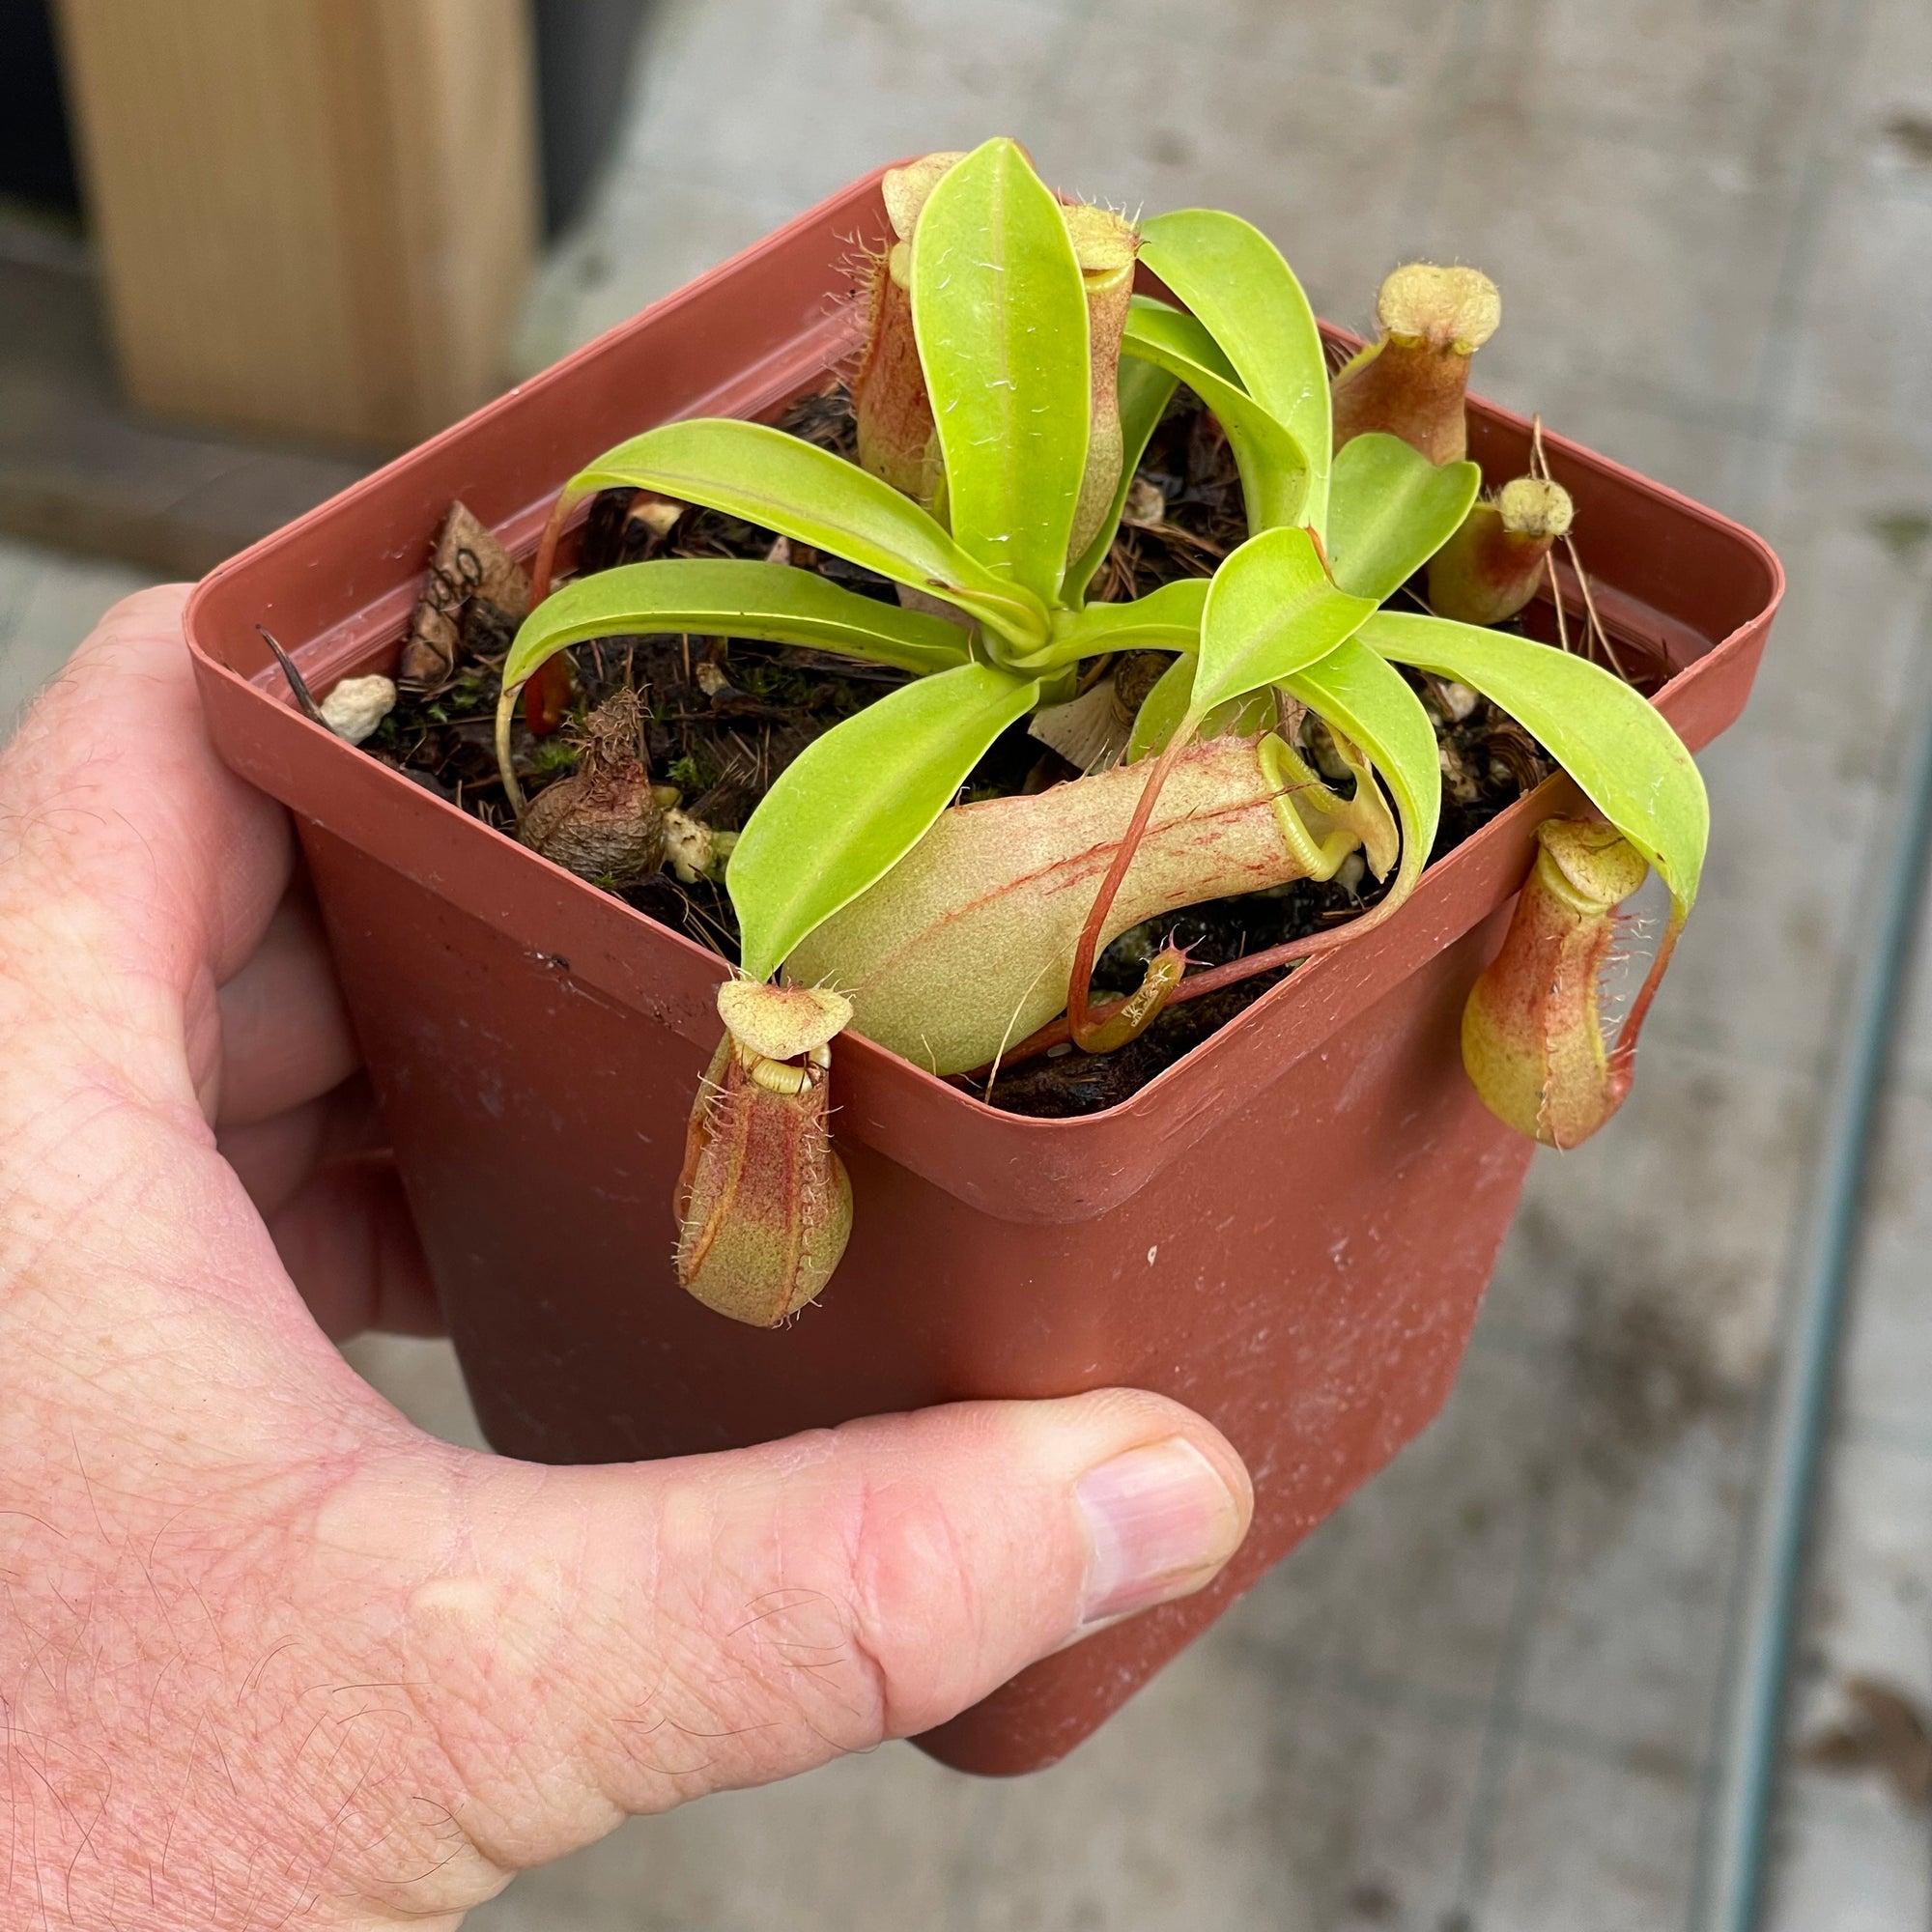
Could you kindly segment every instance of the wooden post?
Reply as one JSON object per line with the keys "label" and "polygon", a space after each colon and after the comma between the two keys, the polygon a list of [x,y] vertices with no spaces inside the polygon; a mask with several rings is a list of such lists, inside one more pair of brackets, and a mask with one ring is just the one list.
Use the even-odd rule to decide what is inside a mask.
{"label": "wooden post", "polygon": [[534,257],[537,198],[531,68],[526,0],[60,0],[64,58],[124,380],[136,405],[167,414],[334,440],[397,445],[434,432],[487,398],[501,383],[510,327]]}

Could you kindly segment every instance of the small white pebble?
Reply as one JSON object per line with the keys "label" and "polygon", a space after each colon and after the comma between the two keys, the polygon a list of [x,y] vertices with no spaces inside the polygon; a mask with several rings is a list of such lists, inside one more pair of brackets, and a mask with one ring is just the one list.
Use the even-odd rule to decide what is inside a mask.
{"label": "small white pebble", "polygon": [[683,515],[686,506],[682,502],[639,493],[627,514],[627,521],[642,524],[661,538],[668,533]]}
{"label": "small white pebble", "polygon": [[392,680],[383,674],[339,680],[321,703],[322,720],[329,729],[352,745],[359,745],[375,731],[397,702],[397,688]]}
{"label": "small white pebble", "polygon": [[1146,527],[1157,527],[1166,522],[1166,498],[1159,487],[1147,478],[1136,476],[1129,487],[1123,506],[1122,520],[1128,524]]}
{"label": "small white pebble", "polygon": [[1442,698],[1452,720],[1458,723],[1465,721],[1473,712],[1480,701],[1479,695],[1472,689],[1456,681],[1442,680],[1439,685]]}
{"label": "small white pebble", "polygon": [[674,808],[665,811],[665,835],[666,860],[678,879],[686,884],[695,884],[708,874],[716,861],[716,837],[711,827]]}

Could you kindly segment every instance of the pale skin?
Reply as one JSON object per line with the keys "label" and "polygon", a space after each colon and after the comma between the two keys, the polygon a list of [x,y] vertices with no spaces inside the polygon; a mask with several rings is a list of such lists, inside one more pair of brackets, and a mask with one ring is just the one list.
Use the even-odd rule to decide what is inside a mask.
{"label": "pale skin", "polygon": [[943,1720],[1090,1625],[1201,1587],[1246,1533],[1251,1492],[1236,1452],[1208,1423],[1157,1396],[1118,1389],[1055,1403],[980,1403],[863,1422],[739,1453],[645,1465],[548,1469],[453,1448],[418,1432],[348,1368],[330,1341],[369,1327],[433,1332],[436,1305],[280,810],[225,773],[205,740],[181,632],[181,588],[136,596],[111,612],[0,757],[0,1925],[38,1928],[449,1927],[516,1873],[596,1839],[625,1816],[782,1776]]}

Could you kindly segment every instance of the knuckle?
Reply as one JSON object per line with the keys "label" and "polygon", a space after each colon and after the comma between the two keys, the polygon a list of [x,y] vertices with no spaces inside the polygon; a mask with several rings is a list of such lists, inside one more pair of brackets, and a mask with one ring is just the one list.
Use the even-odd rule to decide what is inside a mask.
{"label": "knuckle", "polygon": [[[980,1586],[968,1539],[943,1493],[923,1480],[876,1481],[835,1436],[789,1446],[797,1459],[770,1503],[770,1492],[742,1515],[726,1502],[669,1537],[663,1575],[676,1591],[654,1712],[664,1737],[702,1731],[716,1769],[729,1756],[739,1780],[770,1776],[924,1728],[952,1714],[978,1691],[985,1650]],[[674,1507],[660,1521],[676,1524]]]}
{"label": "knuckle", "polygon": [[773,1492],[758,1485],[741,1511],[727,1495],[703,1511],[701,1560],[690,1564],[673,1554],[667,1574],[689,1577],[673,1674],[686,1697],[733,1735],[731,1748],[764,1764],[775,1758],[789,1766],[872,1746],[887,1734],[890,1678],[879,1653],[863,1580],[867,1542],[866,1495],[840,1474],[830,1435],[791,1445],[793,1466]]}

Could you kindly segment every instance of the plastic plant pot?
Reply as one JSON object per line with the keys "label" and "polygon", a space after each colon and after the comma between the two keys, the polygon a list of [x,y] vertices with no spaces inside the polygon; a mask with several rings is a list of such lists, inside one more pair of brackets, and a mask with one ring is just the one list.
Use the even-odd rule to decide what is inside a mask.
{"label": "plastic plant pot", "polygon": [[[968,1398],[1054,1396],[1119,1383],[1162,1390],[1213,1419],[1245,1456],[1259,1491],[1253,1533],[1216,1586],[1044,1660],[920,1744],[957,1768],[1018,1774],[1063,1756],[1434,1418],[1449,1391],[1532,1151],[1484,1111],[1461,1069],[1458,1014],[1530,862],[1534,823],[1580,803],[1566,780],[1549,781],[1435,866],[1388,925],[1307,964],[1121,1106],[1080,1119],[1009,1116],[855,1036],[834,1055],[835,1132],[855,1187],[856,1233],[824,1299],[781,1330],[745,1328],[690,1300],[672,1278],[672,1194],[688,1110],[715,1037],[720,958],[547,862],[304,719],[253,627],[270,626],[320,689],[341,675],[392,668],[437,523],[457,497],[526,554],[566,475],[624,435],[683,414],[764,414],[834,367],[855,339],[848,294],[855,244],[886,232],[873,175],[216,570],[194,595],[188,626],[209,724],[226,761],[295,812],[338,967],[469,1386],[489,1439],[504,1453],[548,1463],[642,1459],[724,1449],[865,1415]],[[1659,702],[1693,748],[1728,726],[1744,706],[1782,583],[1776,557],[1747,530],[1554,436],[1548,459],[1576,500],[1599,606],[1613,634],[1662,646],[1676,669]],[[1492,485],[1527,469],[1528,424],[1474,403],[1471,447]]]}

